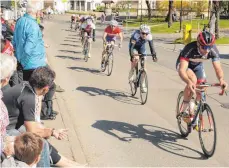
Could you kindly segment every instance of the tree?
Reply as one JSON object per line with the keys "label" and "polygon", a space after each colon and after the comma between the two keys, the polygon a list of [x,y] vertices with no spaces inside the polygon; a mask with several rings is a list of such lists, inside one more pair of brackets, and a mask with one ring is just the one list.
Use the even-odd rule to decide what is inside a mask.
{"label": "tree", "polygon": [[146,3],[148,11],[148,20],[152,19],[151,18],[151,5],[149,0],[146,0]]}
{"label": "tree", "polygon": [[168,18],[169,16],[168,21],[168,27],[169,29],[172,25],[172,18],[173,4],[173,0],[169,0],[169,7]]}
{"label": "tree", "polygon": [[213,0],[213,8],[211,12],[211,17],[209,23],[209,25],[210,29],[211,29],[214,23],[214,22],[211,21],[215,18],[215,23],[214,27],[215,25],[215,29],[214,31],[216,39],[218,39],[220,36],[219,28],[220,14],[221,2],[223,1]]}

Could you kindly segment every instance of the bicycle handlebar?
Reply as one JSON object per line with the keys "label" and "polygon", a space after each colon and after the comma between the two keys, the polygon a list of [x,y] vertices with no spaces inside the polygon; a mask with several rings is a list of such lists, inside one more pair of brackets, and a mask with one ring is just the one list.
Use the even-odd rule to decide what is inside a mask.
{"label": "bicycle handlebar", "polygon": [[[222,86],[218,83],[211,83],[213,84],[209,83],[203,83],[205,84],[195,85],[198,87],[202,87],[202,89],[196,88],[196,91],[201,92],[205,91],[205,88],[210,87],[218,87]],[[221,91],[219,94],[219,95],[223,95],[225,93],[226,96],[227,94],[227,93],[224,89],[223,87]]]}

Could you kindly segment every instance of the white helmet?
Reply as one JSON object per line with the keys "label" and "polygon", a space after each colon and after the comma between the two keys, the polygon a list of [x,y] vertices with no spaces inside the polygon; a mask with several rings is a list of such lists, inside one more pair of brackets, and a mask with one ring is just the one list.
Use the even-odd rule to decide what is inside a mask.
{"label": "white helmet", "polygon": [[74,17],[77,15],[73,14],[71,15]]}
{"label": "white helmet", "polygon": [[150,33],[150,27],[148,25],[144,24],[142,25],[141,25],[139,30],[141,31],[139,32],[148,33],[146,34]]}
{"label": "white helmet", "polygon": [[112,26],[116,26],[114,27],[118,26],[118,22],[115,20],[111,20],[109,24]]}

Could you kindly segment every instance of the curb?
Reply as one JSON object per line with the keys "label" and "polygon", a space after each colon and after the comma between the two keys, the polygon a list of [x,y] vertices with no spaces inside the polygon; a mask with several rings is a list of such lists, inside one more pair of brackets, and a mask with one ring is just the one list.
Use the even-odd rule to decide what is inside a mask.
{"label": "curb", "polygon": [[86,156],[84,155],[83,148],[82,148],[80,140],[79,140],[77,131],[72,123],[74,123],[71,118],[70,114],[68,110],[64,99],[62,95],[58,93],[55,94],[56,98],[57,106],[59,109],[59,110],[63,124],[64,124],[65,128],[69,129],[68,132],[68,137],[71,148],[71,150],[73,157],[75,161],[81,164],[87,164]]}

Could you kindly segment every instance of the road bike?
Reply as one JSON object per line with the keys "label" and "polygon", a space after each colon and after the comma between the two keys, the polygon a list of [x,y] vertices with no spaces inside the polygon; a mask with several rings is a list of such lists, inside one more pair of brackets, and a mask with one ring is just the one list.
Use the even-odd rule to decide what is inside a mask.
{"label": "road bike", "polygon": [[[186,137],[191,133],[192,129],[194,129],[198,131],[200,144],[204,154],[206,157],[210,157],[214,154],[216,146],[217,138],[216,125],[214,116],[212,111],[209,105],[207,104],[206,99],[206,92],[207,88],[212,87],[218,87],[221,85],[217,83],[213,84],[208,83],[204,83],[196,86],[197,87],[196,91],[198,95],[199,94],[201,98],[199,102],[196,101],[193,96],[190,102],[192,102],[196,105],[192,108],[193,114],[191,114],[191,108],[189,103],[188,110],[191,122],[187,123],[183,121],[183,114],[185,113],[181,112],[181,111],[183,104],[183,100],[184,92],[182,91],[179,93],[177,101],[176,112],[176,117],[179,129],[180,132],[182,137]],[[212,135],[212,138],[210,137],[206,138],[204,137],[208,135],[206,134]],[[223,91],[219,94],[222,95],[227,93],[222,90]],[[209,139],[213,139],[211,143]],[[184,125],[181,123],[184,122]]]}
{"label": "road bike", "polygon": [[85,62],[88,62],[89,54],[89,50],[91,43],[89,42],[90,36],[85,35],[83,38],[83,53]]}
{"label": "road bike", "polygon": [[[144,54],[144,56],[141,55],[143,54],[135,54],[135,56],[140,56],[140,60],[136,67],[135,66],[133,80],[129,81],[130,86],[131,90],[131,95],[134,96],[135,96],[136,92],[137,92],[137,88],[140,87],[140,91],[141,103],[143,105],[147,102],[148,94],[148,81],[147,74],[145,68],[145,56],[154,56],[151,54]],[[138,69],[139,64],[140,62],[140,69]]]}
{"label": "road bike", "polygon": [[114,56],[113,52],[114,48],[114,47],[119,46],[119,50],[120,50],[120,46],[118,45],[112,44],[109,42],[105,44],[106,46],[105,52],[106,50],[106,52],[101,63],[102,64],[104,64],[104,68],[102,70],[103,73],[106,69],[107,67],[107,75],[109,76],[111,75],[113,70]]}

